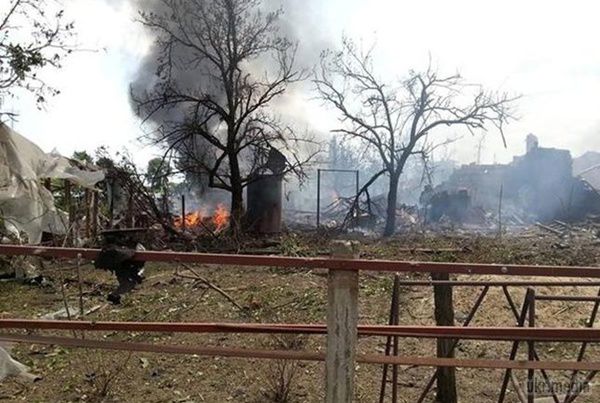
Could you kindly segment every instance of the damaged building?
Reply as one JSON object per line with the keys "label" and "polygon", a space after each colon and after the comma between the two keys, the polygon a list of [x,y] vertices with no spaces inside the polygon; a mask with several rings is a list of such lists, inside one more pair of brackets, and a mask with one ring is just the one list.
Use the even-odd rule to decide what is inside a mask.
{"label": "damaged building", "polygon": [[83,169],[73,161],[60,155],[56,152],[46,153],[35,144],[11,129],[6,124],[0,123],[0,217],[5,231],[12,234],[21,241],[21,234],[26,234],[26,243],[37,244],[41,242],[43,232],[58,234],[66,234],[69,226],[66,212],[61,211],[56,207],[54,197],[51,191],[44,186],[43,182],[48,180],[60,179],[92,190],[96,184],[104,179],[104,172],[100,170]]}
{"label": "damaged building", "polygon": [[424,197],[428,204],[429,216],[435,221],[445,214],[437,210],[443,207],[433,205],[433,201],[445,198],[439,197],[440,193],[451,200],[457,194],[463,200],[468,196],[468,202],[461,203],[467,208],[473,206],[489,212],[497,212],[502,202],[503,210],[519,216],[520,221],[550,221],[556,219],[568,221],[582,220],[587,215],[600,213],[600,193],[584,177],[573,175],[573,158],[568,150],[541,147],[536,136],[529,134],[526,140],[526,154],[514,157],[510,164],[492,164],[486,165],[474,164],[464,165],[454,171],[448,180],[435,188],[431,197]]}

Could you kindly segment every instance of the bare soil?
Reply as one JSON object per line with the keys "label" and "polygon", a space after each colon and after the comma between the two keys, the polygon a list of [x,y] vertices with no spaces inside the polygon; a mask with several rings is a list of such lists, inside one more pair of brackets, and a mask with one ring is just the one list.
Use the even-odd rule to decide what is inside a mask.
{"label": "bare soil", "polygon": [[[291,377],[289,402],[323,402],[324,366],[319,363],[281,363],[270,361],[175,355],[117,352],[33,345],[16,345],[13,350],[14,357],[32,368],[43,380],[33,383],[11,378],[0,384],[0,401],[52,402],[272,402],[282,374]],[[325,322],[326,280],[322,272],[268,268],[212,267],[195,266],[195,270],[230,294],[245,309],[241,311],[218,293],[191,279],[174,276],[176,265],[147,264],[145,283],[116,306],[106,304],[105,298],[116,282],[109,273],[96,270],[89,264],[83,267],[85,308],[103,305],[85,318],[91,320],[136,321],[203,321],[311,323]],[[410,235],[383,241],[363,241],[363,257],[415,260],[596,266],[600,260],[600,246],[590,237],[560,239],[557,235],[533,232],[501,238],[452,235]],[[69,306],[75,311],[79,305],[76,275],[69,262],[45,262],[46,274],[53,280],[51,286],[41,287],[9,282],[0,282],[0,315],[4,317],[36,318],[65,307],[59,283],[65,281]],[[311,336],[291,338],[255,335],[198,335],[194,334],[96,333],[87,332],[85,338],[199,346],[232,346],[273,349],[290,348],[312,351],[324,350],[324,336]],[[360,323],[387,324],[393,276],[366,272],[360,278]],[[457,369],[458,393],[462,402],[496,401],[504,372],[497,370]],[[537,309],[537,326],[584,327],[594,303],[539,301]],[[414,287],[401,288],[400,324],[434,325],[432,287]],[[473,326],[513,326],[515,321],[500,287],[490,291],[473,322]],[[458,358],[507,359],[511,344],[499,342],[461,341],[457,351]],[[433,372],[432,368],[402,367],[400,371],[400,402],[414,402]],[[374,402],[378,400],[382,369],[374,365],[358,365],[356,402]],[[328,249],[327,239],[287,235],[281,241],[281,254],[312,255]],[[537,348],[542,360],[575,360],[579,344],[540,343]],[[463,321],[482,287],[457,287],[454,294],[457,325]],[[400,355],[431,356],[435,354],[435,341],[403,339],[400,346]],[[537,294],[596,295],[599,291],[593,287],[536,287]],[[360,339],[360,352],[383,353],[386,339],[371,337]],[[591,385],[591,390],[577,402],[600,402],[600,386]],[[406,250],[416,248],[462,248],[461,252],[425,253]],[[570,372],[553,372],[549,374],[557,384],[568,383]],[[599,360],[600,352],[596,345],[588,347],[585,360]],[[521,305],[525,290],[513,286],[510,291],[517,304]],[[507,402],[519,401],[511,384]],[[526,374],[519,372],[516,377],[523,386]],[[526,347],[522,346],[518,357],[526,359]],[[435,391],[431,391],[427,401],[434,401]],[[415,275],[402,274],[404,278],[416,279]],[[54,333],[71,337],[68,332]]]}

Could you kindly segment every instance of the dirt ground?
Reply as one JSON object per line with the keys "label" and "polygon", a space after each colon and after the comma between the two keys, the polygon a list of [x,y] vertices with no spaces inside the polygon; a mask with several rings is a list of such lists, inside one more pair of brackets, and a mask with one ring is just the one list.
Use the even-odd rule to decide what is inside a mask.
{"label": "dirt ground", "polygon": [[[177,355],[117,352],[33,345],[18,345],[13,348],[14,356],[44,378],[34,384],[13,378],[0,383],[0,400],[38,402],[274,402],[276,393],[288,388],[290,402],[318,402],[323,400],[324,366],[318,363],[264,361]],[[145,283],[116,306],[106,304],[105,298],[116,282],[109,273],[97,270],[88,264],[83,269],[85,308],[101,307],[85,317],[90,320],[137,321],[313,322],[325,322],[326,278],[322,272],[271,268],[248,268],[195,266],[195,270],[228,293],[244,310],[240,310],[221,295],[195,280],[175,275],[176,265],[147,264]],[[362,241],[362,256],[366,258],[389,258],[403,260],[572,265],[597,266],[600,261],[600,246],[590,238],[560,238],[555,235],[532,232],[505,237],[454,235],[410,235],[383,241]],[[78,283],[71,262],[47,262],[45,272],[52,284],[43,287],[19,284],[13,281],[0,282],[0,313],[2,317],[37,318],[65,307],[60,284],[65,283],[65,294],[72,311],[78,310]],[[134,341],[193,346],[233,346],[275,349],[288,348],[311,351],[324,351],[324,336],[280,337],[253,335],[214,335],[87,332],[84,337],[91,339]],[[387,324],[393,276],[366,272],[360,278],[360,322],[366,324]],[[457,369],[458,392],[461,402],[496,402],[503,374],[500,370]],[[539,326],[584,327],[594,303],[539,301],[536,320]],[[400,324],[434,325],[432,287],[402,287],[400,302]],[[501,288],[492,288],[471,324],[475,326],[513,326],[515,321]],[[401,367],[399,383],[401,402],[415,402],[433,371],[429,368]],[[461,341],[457,351],[457,358],[507,359],[511,343]],[[374,402],[378,400],[382,369],[374,365],[357,365],[357,402]],[[327,240],[287,234],[280,244],[281,253],[295,255],[314,255],[328,250]],[[537,348],[542,360],[575,360],[579,344],[540,343]],[[482,287],[457,287],[454,293],[457,324],[461,324]],[[435,341],[401,339],[400,355],[431,356],[435,354]],[[536,294],[596,295],[599,291],[593,287],[536,287]],[[360,353],[384,353],[385,338],[368,337],[360,340]],[[600,386],[592,384],[589,392],[576,402],[600,402]],[[559,385],[568,383],[570,372],[551,372],[550,377]],[[521,305],[525,290],[513,286],[510,291],[517,304]],[[411,252],[410,248],[461,249],[439,253]],[[585,360],[600,359],[600,350],[593,344],[588,349]],[[507,402],[519,401],[511,384]],[[519,370],[518,380],[523,386],[526,374]],[[522,346],[518,357],[526,358],[526,348]],[[290,379],[289,387],[282,389],[282,380]],[[427,401],[432,402],[436,393],[432,390]],[[403,273],[403,278],[418,278]],[[54,333],[71,337],[68,332]]]}

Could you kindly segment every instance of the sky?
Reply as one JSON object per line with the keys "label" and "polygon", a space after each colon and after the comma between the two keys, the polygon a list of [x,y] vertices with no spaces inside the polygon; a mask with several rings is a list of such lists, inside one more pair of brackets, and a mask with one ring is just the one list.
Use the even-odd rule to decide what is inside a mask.
{"label": "sky", "polygon": [[[468,81],[522,96],[516,105],[519,118],[505,129],[509,148],[504,149],[500,136],[495,131],[485,135],[480,162],[505,162],[524,151],[524,138],[529,133],[537,134],[542,146],[568,148],[575,157],[589,150],[600,152],[600,25],[596,22],[600,11],[600,2],[577,0],[567,1],[505,0],[501,1],[441,0],[437,1],[371,0],[285,0],[291,5],[288,17],[302,46],[337,46],[343,34],[369,46],[374,43],[376,68],[381,77],[391,81],[402,78],[409,69],[423,69],[430,58],[442,73],[460,72]],[[48,151],[55,149],[67,156],[77,149],[92,151],[100,145],[107,145],[114,151],[128,150],[141,165],[159,152],[136,141],[143,132],[129,104],[129,85],[152,41],[135,21],[136,9],[128,0],[64,0],[69,16],[75,21],[80,47],[88,50],[75,53],[66,60],[61,70],[44,74],[45,79],[62,91],[42,110],[37,110],[32,98],[21,97],[10,107],[21,115],[13,127]],[[307,116],[313,130],[326,133],[337,126],[335,113],[322,107],[311,92],[288,101],[295,112]],[[464,163],[475,162],[479,139],[468,136],[444,152]]]}

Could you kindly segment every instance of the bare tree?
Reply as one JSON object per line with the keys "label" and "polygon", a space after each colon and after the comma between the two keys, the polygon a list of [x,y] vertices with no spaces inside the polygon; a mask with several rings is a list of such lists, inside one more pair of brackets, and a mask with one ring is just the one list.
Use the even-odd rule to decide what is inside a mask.
{"label": "bare tree", "polygon": [[74,49],[71,40],[73,33],[73,23],[65,21],[64,14],[60,4],[53,0],[5,0],[0,7],[0,109],[0,119],[15,114],[3,110],[6,98],[14,96],[17,89],[22,88],[34,94],[38,107],[44,104],[47,96],[57,94],[58,90],[46,84],[39,76],[39,71],[45,67],[60,68],[60,64],[64,57]]}
{"label": "bare tree", "polygon": [[288,164],[284,172],[291,171],[301,174],[300,168],[314,153],[302,157],[297,142],[301,140],[290,127],[283,125],[269,109],[270,104],[284,93],[289,85],[305,78],[302,72],[294,68],[295,44],[279,35],[278,20],[282,11],[261,12],[261,0],[162,0],[160,12],[141,13],[141,22],[156,34],[156,46],[158,50],[155,81],[151,88],[141,92],[133,88],[132,97],[140,116],[159,123],[158,133],[154,133],[155,140],[166,145],[166,154],[178,158],[177,167],[184,171],[195,171],[208,177],[208,187],[223,189],[231,193],[231,226],[235,234],[239,232],[244,212],[243,201],[243,189],[265,165],[272,149],[287,150]]}
{"label": "bare tree", "polygon": [[338,111],[342,125],[335,133],[358,139],[376,151],[381,161],[382,170],[366,183],[370,184],[383,173],[389,177],[389,188],[387,198],[387,212],[384,236],[391,236],[395,230],[397,196],[399,179],[409,158],[416,155],[426,157],[436,147],[449,141],[439,139],[446,127],[462,127],[473,133],[477,130],[484,130],[490,125],[498,130],[504,140],[503,127],[511,117],[510,107],[516,98],[507,95],[483,90],[480,86],[470,85],[459,74],[440,76],[431,66],[424,72],[410,71],[406,79],[396,82],[385,82],[374,72],[372,50],[362,51],[350,40],[344,38],[341,52],[324,52],[314,80],[319,97]]}

